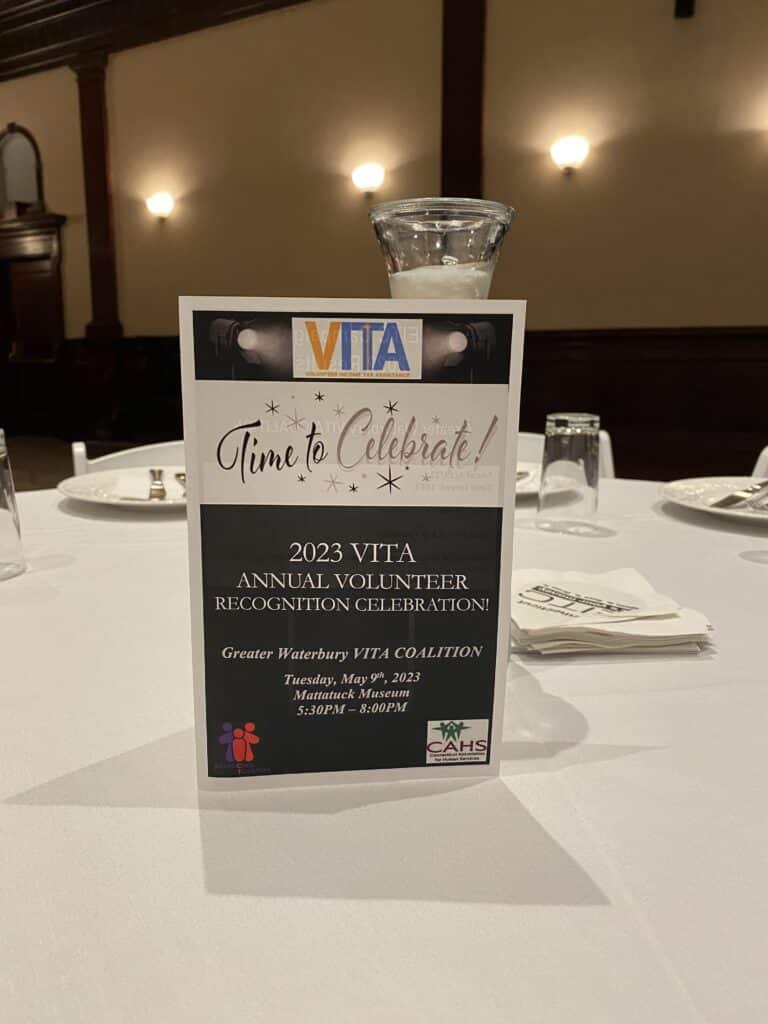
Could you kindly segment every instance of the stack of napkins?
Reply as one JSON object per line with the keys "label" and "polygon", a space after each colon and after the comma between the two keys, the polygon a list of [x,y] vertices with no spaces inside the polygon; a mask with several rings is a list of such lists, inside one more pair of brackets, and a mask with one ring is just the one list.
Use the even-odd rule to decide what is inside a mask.
{"label": "stack of napkins", "polygon": [[602,573],[591,573],[526,570],[512,573],[511,632],[513,643],[519,651],[547,654],[574,653],[698,653],[707,643],[712,626],[702,613],[682,607],[671,598],[656,592],[648,581],[635,569],[621,569]]}

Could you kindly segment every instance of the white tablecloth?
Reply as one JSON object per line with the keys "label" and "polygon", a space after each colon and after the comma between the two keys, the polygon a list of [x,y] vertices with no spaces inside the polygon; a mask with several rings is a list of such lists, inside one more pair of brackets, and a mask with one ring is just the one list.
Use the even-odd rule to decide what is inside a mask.
{"label": "white tablecloth", "polygon": [[0,1019],[6,1024],[109,1024],[232,1021],[303,1022],[478,1021],[512,1024],[764,1024],[768,1017],[767,957],[768,565],[768,533],[661,507],[656,484],[607,480],[602,486],[603,523],[616,535],[587,539],[541,534],[522,510],[515,541],[517,565],[585,569],[637,567],[662,591],[708,614],[717,627],[715,651],[704,656],[525,658],[510,665],[504,778],[479,784],[405,785],[256,794],[248,811],[200,809],[194,780],[185,526],[183,518],[101,513],[61,503],[54,492],[22,494],[20,508],[31,571],[0,586],[0,728],[1,732],[0,851]]}

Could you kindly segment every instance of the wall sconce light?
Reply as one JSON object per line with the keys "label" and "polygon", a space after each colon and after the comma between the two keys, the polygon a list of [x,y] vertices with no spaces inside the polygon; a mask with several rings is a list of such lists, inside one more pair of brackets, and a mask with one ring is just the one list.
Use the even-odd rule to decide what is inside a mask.
{"label": "wall sconce light", "polygon": [[159,219],[164,220],[169,216],[174,208],[175,204],[173,197],[167,192],[158,192],[146,198],[146,205],[149,212]]}
{"label": "wall sconce light", "polygon": [[385,170],[383,166],[377,163],[368,163],[357,166],[352,172],[352,179],[355,186],[362,192],[369,194],[373,193],[382,185],[385,175]]}
{"label": "wall sconce light", "polygon": [[566,175],[581,167],[590,150],[590,145],[587,139],[582,136],[575,135],[560,138],[554,142],[550,149],[550,154],[554,162]]}

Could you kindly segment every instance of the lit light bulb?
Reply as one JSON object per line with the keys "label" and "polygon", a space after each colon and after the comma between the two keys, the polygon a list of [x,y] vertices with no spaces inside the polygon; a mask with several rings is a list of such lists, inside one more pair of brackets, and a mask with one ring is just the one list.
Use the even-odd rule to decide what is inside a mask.
{"label": "lit light bulb", "polygon": [[173,209],[175,204],[174,199],[169,192],[157,192],[146,199],[146,206],[150,213],[161,219],[165,219],[169,216]]}
{"label": "lit light bulb", "polygon": [[237,344],[241,351],[246,362],[258,365],[261,361],[259,350],[261,347],[261,340],[257,331],[251,328],[245,328],[239,331],[237,338]]}
{"label": "lit light bulb", "polygon": [[447,342],[447,347],[448,351],[444,358],[443,363],[443,367],[458,366],[463,360],[464,354],[468,347],[468,340],[466,335],[460,331],[453,331],[448,335]]}
{"label": "lit light bulb", "polygon": [[581,167],[590,150],[590,145],[587,139],[582,136],[575,135],[560,138],[554,142],[550,149],[550,154],[555,164],[566,173]]}
{"label": "lit light bulb", "polygon": [[254,350],[258,348],[259,344],[259,338],[257,332],[250,328],[245,328],[239,332],[237,339],[237,343],[240,348],[244,350]]}
{"label": "lit light bulb", "polygon": [[357,166],[352,172],[352,179],[355,186],[362,192],[371,193],[375,191],[382,185],[385,175],[385,170],[383,166],[377,163],[368,163]]}
{"label": "lit light bulb", "polygon": [[464,352],[469,344],[466,335],[460,331],[454,331],[449,334],[447,339],[448,347],[451,352],[458,353]]}

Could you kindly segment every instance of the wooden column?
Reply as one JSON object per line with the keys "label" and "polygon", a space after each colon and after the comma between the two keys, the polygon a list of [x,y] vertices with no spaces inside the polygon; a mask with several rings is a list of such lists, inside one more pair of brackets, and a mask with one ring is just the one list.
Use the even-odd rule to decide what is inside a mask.
{"label": "wooden column", "polygon": [[443,0],[442,128],[442,194],[448,196],[481,198],[483,194],[483,112],[486,0]]}
{"label": "wooden column", "polygon": [[86,337],[106,341],[122,338],[122,326],[119,320],[118,307],[111,192],[109,169],[108,131],[105,86],[107,54],[92,54],[77,60],[72,66],[78,80],[82,149],[84,170],[90,265],[92,320],[86,326]]}

